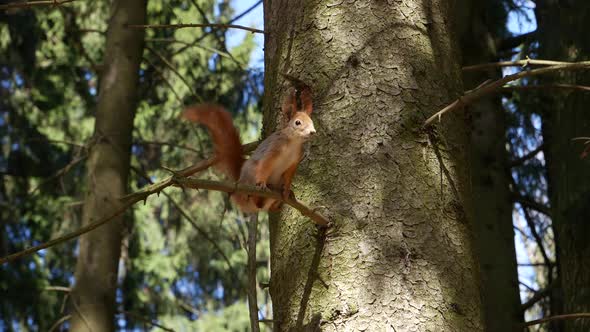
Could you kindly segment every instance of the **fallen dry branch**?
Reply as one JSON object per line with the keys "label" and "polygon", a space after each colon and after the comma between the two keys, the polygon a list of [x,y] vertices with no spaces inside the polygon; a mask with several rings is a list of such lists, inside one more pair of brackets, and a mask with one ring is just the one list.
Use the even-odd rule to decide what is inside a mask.
{"label": "fallen dry branch", "polygon": [[[568,63],[554,65],[543,68],[529,70],[516,73],[491,82],[486,82],[478,87],[468,92],[426,120],[424,126],[430,126],[437,120],[439,121],[444,114],[466,106],[487,95],[495,92],[503,87],[506,83],[517,80],[521,78],[540,75],[567,70],[590,69],[590,61],[582,61],[584,62]],[[536,62],[543,61],[545,60],[524,60],[522,61]]]}

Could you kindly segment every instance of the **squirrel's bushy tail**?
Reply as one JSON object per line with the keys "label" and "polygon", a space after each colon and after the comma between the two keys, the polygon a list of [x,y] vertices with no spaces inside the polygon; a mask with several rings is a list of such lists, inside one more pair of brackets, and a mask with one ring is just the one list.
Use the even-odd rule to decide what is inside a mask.
{"label": "squirrel's bushy tail", "polygon": [[244,162],[243,151],[238,132],[233,124],[231,114],[225,110],[222,106],[214,104],[201,104],[186,108],[183,113],[182,117],[192,122],[198,123],[207,127],[212,138],[214,146],[216,159],[215,164],[216,169],[224,174],[234,181],[238,180],[240,176],[240,171]]}

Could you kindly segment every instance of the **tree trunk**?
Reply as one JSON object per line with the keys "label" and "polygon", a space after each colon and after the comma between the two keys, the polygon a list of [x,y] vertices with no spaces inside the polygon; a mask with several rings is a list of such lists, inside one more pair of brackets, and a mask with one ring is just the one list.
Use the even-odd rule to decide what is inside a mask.
{"label": "tree trunk", "polygon": [[[543,106],[543,132],[546,146],[545,155],[547,162],[552,219],[557,235],[558,260],[564,313],[590,312],[590,158],[581,159],[581,153],[585,147],[583,142],[571,140],[580,136],[590,136],[590,114],[587,109],[590,104],[590,95],[577,92],[566,93],[559,91],[551,91],[542,96]],[[590,49],[590,40],[587,35],[588,23],[590,16],[590,3],[586,0],[565,1],[538,1],[536,11],[539,34],[539,53],[542,58],[566,61],[581,61],[589,59]],[[553,76],[543,79],[544,83],[558,83],[590,85],[590,74],[586,71],[578,71]],[[578,319],[564,321],[565,331],[590,331],[590,319]]]}
{"label": "tree trunk", "polygon": [[[510,175],[507,159],[505,114],[499,95],[494,95],[482,99],[468,108],[472,115],[471,156],[473,203],[475,220],[474,229],[481,273],[481,289],[486,331],[523,331],[519,325],[523,320],[520,298],[512,216],[512,203],[509,189]],[[502,4],[475,0],[462,0],[458,9],[460,13],[461,49],[463,53],[463,62],[464,66],[498,61],[494,40],[501,36],[492,35],[492,31],[500,31],[505,23],[500,17],[485,14],[492,12],[503,12],[502,8],[493,8]],[[485,71],[465,72],[463,76],[466,89],[473,89],[488,79],[496,79],[502,76],[498,68]]]}
{"label": "tree trunk", "polygon": [[[146,0],[117,0],[112,3],[112,12],[106,39],[104,69],[100,83],[100,91],[96,116],[95,131],[88,162],[88,190],[83,209],[83,224],[88,224],[112,214],[119,206],[118,198],[125,195],[129,168],[133,123],[136,105],[139,68],[143,47],[143,30],[125,28],[124,24],[143,24],[146,16]],[[75,284],[72,294],[72,310],[71,331],[114,331],[115,299],[118,267],[123,227],[123,217],[119,217],[102,227],[81,237],[79,242],[80,250],[75,275]]]}
{"label": "tree trunk", "polygon": [[454,21],[446,1],[314,1],[271,0],[265,6],[265,27],[269,32],[265,41],[266,131],[276,123],[281,97],[285,90],[280,73],[287,73],[308,83],[314,91],[314,119],[318,133],[312,140],[307,157],[300,165],[293,192],[304,202],[325,207],[319,210],[335,224],[325,235],[295,211],[286,208],[271,220],[271,290],[276,331],[407,331],[479,331],[483,329],[477,266],[470,234],[472,217],[468,167],[468,125],[464,111],[445,115],[435,130],[422,130],[423,121],[458,96],[461,86],[460,70],[451,28],[446,23]]}

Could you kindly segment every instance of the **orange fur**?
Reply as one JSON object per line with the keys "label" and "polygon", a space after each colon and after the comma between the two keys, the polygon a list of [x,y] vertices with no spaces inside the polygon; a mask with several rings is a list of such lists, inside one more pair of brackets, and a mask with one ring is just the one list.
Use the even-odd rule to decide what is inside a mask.
{"label": "orange fur", "polygon": [[215,150],[216,161],[215,166],[219,171],[227,176],[233,181],[237,181],[240,175],[240,171],[244,163],[243,150],[240,141],[239,135],[233,124],[231,114],[225,110],[220,105],[210,104],[203,104],[186,108],[182,115],[187,120],[205,125],[208,129],[212,138]]}

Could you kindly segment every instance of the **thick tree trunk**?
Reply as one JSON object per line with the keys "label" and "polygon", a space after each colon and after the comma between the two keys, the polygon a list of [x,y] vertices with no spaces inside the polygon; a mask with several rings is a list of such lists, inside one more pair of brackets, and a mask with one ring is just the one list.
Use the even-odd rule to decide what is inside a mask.
{"label": "thick tree trunk", "polygon": [[[581,154],[585,146],[579,141],[572,141],[577,136],[590,136],[590,114],[587,109],[590,102],[588,94],[552,91],[543,96],[543,132],[546,146],[545,155],[547,162],[553,223],[556,230],[560,278],[562,291],[563,309],[565,313],[590,312],[590,158],[582,159]],[[539,52],[541,57],[565,61],[580,61],[589,59],[590,43],[587,32],[590,15],[590,3],[586,0],[576,0],[565,2],[544,0],[537,2],[536,12],[540,39]],[[590,85],[590,75],[587,70],[573,73],[567,73],[544,79],[545,84],[554,82],[585,85]],[[590,331],[590,320],[586,319],[564,321],[565,331]]]}
{"label": "thick tree trunk", "polygon": [[270,32],[266,37],[266,126],[274,126],[284,88],[279,73],[287,73],[306,81],[314,91],[314,120],[319,134],[312,140],[307,158],[302,162],[294,184],[294,192],[303,201],[326,207],[321,210],[334,224],[325,237],[305,218],[287,208],[271,221],[271,290],[276,331],[407,331],[478,331],[483,329],[477,266],[470,232],[471,210],[467,151],[468,127],[465,114],[461,112],[445,115],[435,131],[422,130],[423,121],[458,95],[461,81],[459,63],[448,22],[453,20],[446,1],[310,1],[272,0],[265,3],[265,28]]}
{"label": "thick tree trunk", "polygon": [[[96,118],[94,140],[91,147],[88,163],[88,190],[83,210],[83,223],[88,224],[112,214],[119,206],[118,197],[122,197],[126,193],[133,125],[135,111],[139,69],[143,47],[143,30],[125,28],[124,24],[144,24],[146,13],[146,0],[117,0],[112,3],[112,12],[106,39],[105,58]],[[81,237],[79,254],[75,276],[75,284],[72,294],[72,310],[71,331],[114,331],[115,293],[117,286],[117,275],[124,219],[120,217],[96,230]]]}
{"label": "thick tree trunk", "polygon": [[[468,108],[473,120],[470,146],[473,192],[474,226],[481,276],[481,288],[486,332],[523,331],[519,325],[523,320],[520,298],[512,216],[512,204],[509,187],[509,168],[507,160],[505,115],[499,94],[482,99]],[[504,9],[492,7],[503,5],[477,0],[461,0],[462,5],[458,9],[460,13],[461,46],[464,66],[498,61],[495,46],[495,38],[500,37],[492,35],[492,31],[500,31],[505,22],[501,18],[485,14],[492,12],[502,12]],[[486,71],[466,72],[463,76],[466,89],[474,88],[486,80],[501,77],[499,68]]]}

